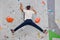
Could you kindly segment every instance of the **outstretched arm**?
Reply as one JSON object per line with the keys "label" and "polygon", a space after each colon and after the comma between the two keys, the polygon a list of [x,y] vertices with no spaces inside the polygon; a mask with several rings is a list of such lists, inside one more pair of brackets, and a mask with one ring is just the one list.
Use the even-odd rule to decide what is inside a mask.
{"label": "outstretched arm", "polygon": [[33,10],[35,14],[37,14],[36,10],[32,7],[31,9]]}
{"label": "outstretched arm", "polygon": [[24,4],[20,3],[20,9],[23,13],[23,5]]}

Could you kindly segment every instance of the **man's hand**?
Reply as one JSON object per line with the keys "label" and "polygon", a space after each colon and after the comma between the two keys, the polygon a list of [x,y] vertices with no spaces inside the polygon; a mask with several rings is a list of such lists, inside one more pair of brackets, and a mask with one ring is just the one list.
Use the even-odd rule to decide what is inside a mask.
{"label": "man's hand", "polygon": [[20,1],[20,9],[23,13],[23,5]]}

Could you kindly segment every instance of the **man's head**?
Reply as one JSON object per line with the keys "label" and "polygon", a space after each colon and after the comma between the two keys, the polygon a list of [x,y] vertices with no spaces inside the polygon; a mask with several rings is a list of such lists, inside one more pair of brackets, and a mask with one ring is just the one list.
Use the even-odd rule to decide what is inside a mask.
{"label": "man's head", "polygon": [[25,7],[27,8],[25,9],[30,10],[31,6],[29,5]]}

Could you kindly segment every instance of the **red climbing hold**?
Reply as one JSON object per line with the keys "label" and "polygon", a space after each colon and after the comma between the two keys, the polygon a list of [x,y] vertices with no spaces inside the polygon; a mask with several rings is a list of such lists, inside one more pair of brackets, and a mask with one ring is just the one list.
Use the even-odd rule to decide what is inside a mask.
{"label": "red climbing hold", "polygon": [[45,5],[45,3],[46,2],[42,1],[42,5]]}
{"label": "red climbing hold", "polygon": [[41,22],[40,21],[40,18],[36,18],[35,21],[37,23]]}
{"label": "red climbing hold", "polygon": [[11,23],[12,21],[13,23],[14,18],[10,17],[8,17],[6,18],[7,22]]}

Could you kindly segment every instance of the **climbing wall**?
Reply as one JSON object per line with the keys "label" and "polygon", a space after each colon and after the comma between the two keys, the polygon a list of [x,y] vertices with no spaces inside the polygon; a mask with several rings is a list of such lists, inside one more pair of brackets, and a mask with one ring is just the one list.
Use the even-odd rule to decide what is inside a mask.
{"label": "climbing wall", "polygon": [[[60,18],[58,17],[60,17],[59,13],[60,15],[59,9],[60,11],[59,7],[60,7],[59,3],[60,1],[58,0],[0,0],[0,40],[50,40],[48,39],[53,40],[57,40],[55,39],[60,40],[59,38],[60,38],[59,34],[60,36]],[[27,25],[23,27],[14,33],[14,34],[13,36],[10,30],[10,29],[14,29],[15,28],[19,25],[24,21],[24,15],[19,8],[20,6],[20,2],[23,4],[24,8],[28,5],[31,5],[33,8],[34,6],[34,8],[37,12],[37,14],[33,14],[32,20],[43,29],[45,29],[50,30],[47,32],[50,32],[46,35],[44,34],[32,26]],[[36,23],[35,20],[35,18],[40,18],[40,22]],[[57,36],[54,36],[55,35]]]}

